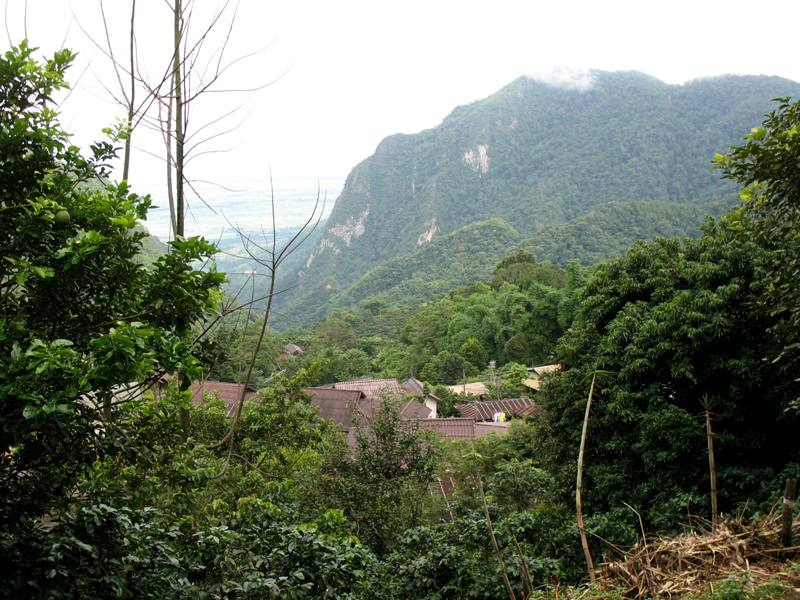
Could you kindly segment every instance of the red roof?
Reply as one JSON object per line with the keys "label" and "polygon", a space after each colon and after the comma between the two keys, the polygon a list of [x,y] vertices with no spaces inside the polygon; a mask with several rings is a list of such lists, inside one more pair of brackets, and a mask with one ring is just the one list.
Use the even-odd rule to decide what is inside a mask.
{"label": "red roof", "polygon": [[495,414],[499,412],[504,412],[507,417],[515,417],[528,416],[535,405],[534,401],[526,398],[517,398],[515,399],[509,399],[488,401],[466,402],[457,404],[456,408],[463,417],[470,417],[477,421],[492,421]]}
{"label": "red roof", "polygon": [[[192,393],[191,402],[197,406],[201,403],[206,395],[214,395],[224,402],[226,407],[226,417],[231,417],[242,392],[243,384],[224,382],[209,380],[192,382],[189,389]],[[257,396],[257,390],[251,386],[247,386],[243,400],[247,401]]]}

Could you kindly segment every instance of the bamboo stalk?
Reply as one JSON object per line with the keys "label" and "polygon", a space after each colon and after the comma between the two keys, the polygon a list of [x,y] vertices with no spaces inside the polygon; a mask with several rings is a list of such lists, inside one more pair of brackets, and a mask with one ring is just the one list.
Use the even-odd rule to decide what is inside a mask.
{"label": "bamboo stalk", "polygon": [[576,486],[576,503],[577,523],[590,581],[591,583],[595,583],[595,576],[593,563],[584,526],[582,510],[582,496],[583,474],[584,456],[592,398],[596,379],[596,372],[592,379],[588,396],[583,424],[579,454],[578,459],[578,468]]}
{"label": "bamboo stalk", "polygon": [[708,457],[710,476],[711,509],[712,515],[712,530],[716,529],[719,519],[717,488],[717,474],[714,451],[712,423],[710,408],[711,404],[707,397],[704,401],[708,452]]}
{"label": "bamboo stalk", "polygon": [[516,596],[511,585],[508,575],[503,554],[497,542],[494,531],[493,526],[485,496],[482,480],[480,476],[477,478],[483,506],[492,545],[500,563],[501,568],[501,572],[507,591],[510,600],[516,600]]}

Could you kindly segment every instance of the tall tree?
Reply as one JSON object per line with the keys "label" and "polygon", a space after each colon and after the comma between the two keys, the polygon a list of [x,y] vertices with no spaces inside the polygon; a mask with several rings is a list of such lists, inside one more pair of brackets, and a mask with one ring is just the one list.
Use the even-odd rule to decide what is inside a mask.
{"label": "tall tree", "polygon": [[[23,515],[41,514],[66,495],[79,472],[96,458],[95,442],[102,430],[100,423],[114,406],[149,386],[163,370],[179,370],[188,377],[198,374],[198,361],[183,337],[211,308],[223,276],[213,271],[197,271],[192,265],[217,251],[214,246],[198,238],[173,241],[170,254],[160,257],[149,271],[137,260],[144,234],[138,226],[150,205],[150,198],[131,193],[126,182],[108,185],[109,162],[116,157],[115,140],[94,144],[92,157],[84,158],[59,126],[56,113],[49,107],[54,92],[66,86],[65,72],[74,55],[64,49],[42,64],[35,62],[32,49],[24,43],[0,57],[0,210],[0,255],[0,368],[0,477],[2,522],[11,526]],[[132,381],[142,382],[141,386],[119,394]]]}
{"label": "tall tree", "polygon": [[[741,183],[744,187],[741,194],[742,203],[739,211],[728,219],[729,227],[755,238],[767,252],[764,256],[768,284],[760,301],[765,310],[780,318],[773,331],[781,338],[781,345],[777,352],[769,357],[785,366],[786,371],[796,373],[800,362],[800,287],[797,282],[800,271],[800,177],[797,172],[800,161],[800,103],[786,98],[779,100],[779,107],[769,114],[761,126],[755,128],[746,136],[743,145],[731,148],[726,155],[716,155],[715,162],[725,176]],[[800,385],[795,390],[796,398],[795,409],[800,410]]]}

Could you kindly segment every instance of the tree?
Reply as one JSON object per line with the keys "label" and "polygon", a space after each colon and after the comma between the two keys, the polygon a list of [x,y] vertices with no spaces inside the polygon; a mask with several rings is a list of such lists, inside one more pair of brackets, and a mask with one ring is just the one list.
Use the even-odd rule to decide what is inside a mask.
{"label": "tree", "polygon": [[483,368],[487,362],[487,355],[485,349],[477,339],[472,337],[464,341],[458,349],[458,354],[468,361],[472,366],[479,370]]}
{"label": "tree", "polygon": [[0,446],[3,450],[0,478],[3,523],[16,524],[22,515],[38,515],[62,500],[82,469],[95,458],[102,420],[108,420],[115,405],[129,397],[119,394],[120,387],[137,380],[146,388],[160,372],[178,370],[187,378],[199,374],[199,363],[184,338],[193,324],[210,310],[224,276],[213,271],[198,271],[191,265],[215,253],[216,248],[198,237],[174,241],[168,255],[160,257],[149,271],[137,259],[144,233],[136,226],[145,218],[151,199],[131,193],[126,183],[107,184],[108,162],[116,156],[115,139],[93,145],[93,157],[84,158],[59,127],[56,113],[49,108],[54,92],[66,86],[65,73],[74,55],[64,49],[42,64],[33,59],[33,50],[24,42],[0,58],[0,213],[0,256],[0,351],[4,358],[0,366]]}
{"label": "tree", "polygon": [[380,553],[390,550],[402,532],[422,523],[422,505],[432,480],[437,458],[436,448],[430,435],[418,431],[414,423],[400,418],[400,399],[385,398],[367,422],[358,423],[357,443],[355,449],[348,449],[341,438],[341,444],[332,446],[324,457],[320,475],[314,482],[321,505],[341,508],[352,523],[360,538]]}
{"label": "tree", "polygon": [[477,371],[473,365],[465,360],[461,355],[446,351],[442,351],[432,358],[421,371],[420,376],[423,380],[435,384],[440,383],[453,384],[461,380],[467,375],[474,375]]}
{"label": "tree", "polygon": [[[773,331],[781,340],[779,351],[768,357],[784,364],[787,371],[796,371],[800,361],[800,289],[797,282],[800,269],[800,182],[797,172],[800,161],[800,103],[784,98],[779,100],[779,107],[767,116],[761,127],[753,128],[742,145],[731,148],[726,155],[715,155],[715,163],[725,177],[735,180],[744,186],[741,195],[742,203],[739,211],[727,219],[729,227],[742,233],[744,237],[753,236],[767,252],[764,256],[768,283],[759,301],[764,309],[780,318]],[[800,402],[800,389],[795,390]]]}
{"label": "tree", "polygon": [[574,476],[574,459],[578,446],[584,404],[582,396],[595,369],[608,371],[596,390],[586,456],[586,505],[591,511],[610,510],[624,501],[641,508],[651,526],[675,527],[684,518],[687,504],[707,502],[706,434],[701,402],[704,396],[715,398],[715,441],[721,510],[728,510],[778,481],[780,471],[798,456],[797,419],[785,411],[792,381],[774,364],[761,360],[776,344],[767,333],[779,317],[764,312],[752,301],[762,294],[764,249],[731,233],[723,224],[712,225],[698,241],[663,240],[637,244],[626,257],[602,265],[588,284],[575,322],[559,343],[558,358],[565,368],[546,383],[539,403],[546,410],[544,455],[566,490]]}

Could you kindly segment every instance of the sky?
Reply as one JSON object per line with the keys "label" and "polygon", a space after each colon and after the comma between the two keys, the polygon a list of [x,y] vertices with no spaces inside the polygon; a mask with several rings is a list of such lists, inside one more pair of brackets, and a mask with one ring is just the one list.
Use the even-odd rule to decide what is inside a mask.
{"label": "sky", "polygon": [[[382,138],[397,132],[412,133],[437,125],[454,107],[487,97],[523,74],[562,84],[582,80],[588,69],[641,71],[673,84],[720,74],[769,74],[800,80],[796,30],[800,17],[800,0],[715,0],[561,1],[385,0],[287,1],[241,0],[224,59],[242,58],[221,77],[215,92],[200,97],[191,111],[190,132],[199,130],[198,137],[233,130],[198,146],[188,173],[211,198],[234,194],[216,184],[247,194],[265,194],[270,169],[279,189],[315,195],[317,182],[334,197],[351,168],[372,154]],[[4,9],[5,32],[0,31],[3,47],[26,36],[45,54],[64,44],[80,53],[69,76],[75,87],[61,105],[62,123],[85,146],[124,113],[107,92],[118,89],[108,57],[90,38],[104,45],[100,0],[5,0]],[[152,80],[163,70],[170,56],[171,22],[166,0],[137,0],[137,44],[142,68]],[[136,130],[130,180],[135,189],[164,196],[163,142],[156,131]],[[130,0],[105,0],[105,11],[116,57],[125,58]],[[221,0],[195,0],[197,31]],[[199,127],[238,106],[237,113],[202,131]],[[212,36],[206,44],[205,66],[221,41]],[[251,92],[224,92],[260,88]]]}

